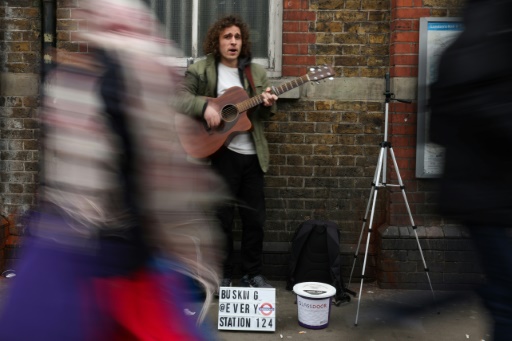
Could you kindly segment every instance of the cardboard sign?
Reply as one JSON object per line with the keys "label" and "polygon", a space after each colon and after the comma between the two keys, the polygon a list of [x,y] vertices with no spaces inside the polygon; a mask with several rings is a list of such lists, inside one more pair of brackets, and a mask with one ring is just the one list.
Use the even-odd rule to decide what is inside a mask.
{"label": "cardboard sign", "polygon": [[275,288],[260,288],[238,287],[220,287],[219,297],[218,330],[224,330],[268,331],[275,331],[276,324],[275,315],[276,311],[275,300],[276,295]]}

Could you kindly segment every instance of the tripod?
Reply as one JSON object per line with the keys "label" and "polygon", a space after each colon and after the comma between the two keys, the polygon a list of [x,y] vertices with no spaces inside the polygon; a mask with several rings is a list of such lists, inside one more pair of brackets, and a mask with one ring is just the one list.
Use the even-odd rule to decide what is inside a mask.
{"label": "tripod", "polygon": [[[373,232],[372,227],[375,212],[378,190],[389,186],[400,187],[417,243],[429,284],[434,299],[435,301],[435,297],[427,267],[416,229],[417,228],[414,222],[405,192],[405,187],[401,178],[399,170],[391,144],[388,140],[388,123],[389,103],[392,100],[404,103],[411,103],[411,101],[398,99],[394,98],[394,94],[390,92],[390,83],[389,73],[385,74],[386,90],[384,94],[386,98],[385,103],[385,114],[384,141],[379,145],[381,146],[370,194],[357,247],[354,256],[354,260],[348,284],[350,284],[359,251],[368,216],[370,214],[365,252],[363,264],[355,324],[357,326],[366,265],[369,247],[371,233]],[[386,150],[389,150],[390,154],[398,180],[398,184],[386,184],[386,178],[387,156]]]}

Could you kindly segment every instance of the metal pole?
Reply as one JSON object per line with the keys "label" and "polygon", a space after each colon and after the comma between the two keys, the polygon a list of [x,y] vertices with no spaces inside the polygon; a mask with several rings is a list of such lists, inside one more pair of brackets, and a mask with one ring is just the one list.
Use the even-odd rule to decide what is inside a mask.
{"label": "metal pole", "polygon": [[42,72],[43,80],[48,71],[53,67],[54,63],[54,53],[56,46],[56,0],[42,0],[42,38],[43,40],[42,45],[43,63],[42,68]]}

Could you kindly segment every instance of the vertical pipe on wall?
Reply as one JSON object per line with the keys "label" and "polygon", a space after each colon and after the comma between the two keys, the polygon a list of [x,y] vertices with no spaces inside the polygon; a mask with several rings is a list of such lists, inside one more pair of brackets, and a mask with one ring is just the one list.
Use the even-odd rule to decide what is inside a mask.
{"label": "vertical pipe on wall", "polygon": [[50,68],[51,69],[54,63],[54,56],[56,44],[56,0],[42,0],[42,45],[42,53],[43,57],[42,74],[43,78]]}

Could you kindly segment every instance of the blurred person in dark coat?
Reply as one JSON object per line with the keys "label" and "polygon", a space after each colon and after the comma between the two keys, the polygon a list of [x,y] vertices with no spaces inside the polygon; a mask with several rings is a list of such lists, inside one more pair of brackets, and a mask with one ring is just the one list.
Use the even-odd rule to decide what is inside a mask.
{"label": "blurred person in dark coat", "polygon": [[512,65],[510,58],[512,51],[512,0],[469,0],[466,4],[463,17],[464,31],[443,53],[440,59],[437,80],[431,87],[431,140],[444,146],[446,151],[444,171],[440,183],[439,203],[442,215],[461,223],[469,229],[481,258],[482,266],[487,278],[486,285],[479,291],[494,321],[494,340],[510,340],[512,334],[512,158],[509,149],[512,144]]}
{"label": "blurred person in dark coat", "polygon": [[[176,113],[171,110],[168,99],[181,80],[169,62],[173,49],[172,45],[160,36],[157,22],[147,8],[137,0],[90,0],[81,2],[89,30],[81,32],[83,40],[89,41],[89,54],[57,53],[57,67],[48,75],[41,113],[43,156],[39,203],[28,224],[29,233],[24,239],[20,262],[16,264],[17,276],[12,281],[0,315],[0,339],[13,341],[56,340],[213,340],[216,334],[202,324],[214,290],[218,285],[220,257],[217,253],[221,238],[217,235],[212,214],[222,182],[206,167],[190,163],[177,138],[174,123]],[[197,311],[188,288],[191,279],[205,287],[206,301]]]}

